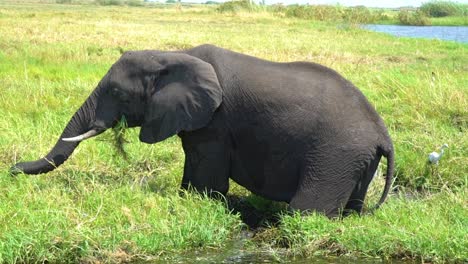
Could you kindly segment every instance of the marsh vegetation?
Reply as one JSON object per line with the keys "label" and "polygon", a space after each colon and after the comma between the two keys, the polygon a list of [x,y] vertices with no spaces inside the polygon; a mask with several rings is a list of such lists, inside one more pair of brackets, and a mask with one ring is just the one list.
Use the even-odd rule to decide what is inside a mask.
{"label": "marsh vegetation", "polygon": [[[172,6],[161,8],[149,6],[53,4],[1,2],[0,10],[0,179],[0,262],[98,262],[170,259],[175,255],[194,250],[221,249],[245,229],[245,207],[257,212],[256,226],[261,226],[244,246],[246,250],[264,250],[276,252],[279,259],[291,256],[337,255],[416,259],[420,261],[468,261],[468,207],[467,203],[468,165],[468,90],[468,45],[437,40],[401,39],[364,30],[343,22],[323,21],[286,15],[279,18],[275,12],[218,12],[215,6]],[[63,127],[110,67],[125,50],[144,49],[175,50],[188,48],[205,43],[210,43],[236,51],[275,61],[313,61],[335,69],[361,89],[385,121],[396,147],[396,172],[395,191],[384,205],[372,215],[353,216],[340,220],[330,220],[315,214],[306,217],[286,212],[284,205],[262,200],[232,182],[230,192],[237,197],[229,205],[190,193],[179,195],[184,155],[178,138],[174,137],[156,145],[147,145],[138,141],[138,129],[127,129],[121,142],[129,158],[125,159],[115,147],[115,136],[111,131],[82,144],[68,161],[55,171],[45,175],[10,177],[8,167],[20,160],[35,160],[46,153],[61,133]],[[371,187],[367,204],[374,205],[382,190],[383,179],[381,167]],[[450,147],[437,166],[428,164],[427,155],[446,142]]]}

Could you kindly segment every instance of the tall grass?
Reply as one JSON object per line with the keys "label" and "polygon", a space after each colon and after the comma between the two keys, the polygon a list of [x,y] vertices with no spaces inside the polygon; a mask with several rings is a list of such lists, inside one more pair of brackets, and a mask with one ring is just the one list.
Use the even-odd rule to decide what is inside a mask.
{"label": "tall grass", "polygon": [[[415,259],[421,262],[430,261],[435,262],[456,261],[462,262],[468,260],[468,252],[464,249],[468,248],[468,238],[466,232],[468,225],[468,208],[463,198],[450,192],[445,192],[424,198],[422,203],[420,200],[409,200],[405,197],[393,199],[383,208],[370,217],[353,216],[339,221],[330,221],[323,216],[314,214],[307,217],[302,217],[298,214],[284,216],[278,229],[274,231],[280,233],[265,237],[269,242],[274,241],[279,244],[293,249],[295,254],[304,255],[320,252],[331,255],[342,254],[356,255],[358,253],[374,257]],[[276,241],[271,238],[283,238]],[[466,190],[461,193],[467,195]],[[450,203],[449,209],[445,206]]]}
{"label": "tall grass", "polygon": [[224,205],[196,195],[186,194],[183,198],[175,195],[165,196],[153,190],[146,181],[129,182],[124,184],[106,183],[108,180],[97,175],[74,171],[69,171],[66,176],[53,179],[26,177],[12,178],[2,173],[0,180],[0,195],[2,212],[0,219],[0,262],[5,263],[19,262],[24,263],[40,262],[73,263],[84,261],[101,261],[110,262],[136,260],[195,247],[221,246],[223,241],[240,227],[237,217],[227,213]]}
{"label": "tall grass", "polygon": [[297,4],[286,6],[279,4],[267,6],[258,5],[247,0],[237,0],[233,1],[229,1],[222,4],[217,8],[217,11],[223,13],[228,12],[232,13],[251,12],[257,12],[261,11],[266,12],[270,12],[281,17],[290,17],[321,21],[345,22],[354,24],[373,23],[379,20],[388,19],[384,14],[382,10],[372,10],[363,6],[353,7],[351,8],[339,6],[323,5],[299,5]]}
{"label": "tall grass", "polygon": [[[435,23],[437,25],[466,25],[468,21],[466,17],[468,13],[468,5],[449,2],[430,2],[423,5],[417,9],[406,9],[404,8],[399,11],[390,11],[385,9],[373,8],[368,8],[364,6],[348,7],[337,5],[301,5],[295,4],[286,6],[282,4],[276,4],[268,6],[256,4],[247,0],[236,0],[224,2],[216,8],[216,12],[233,14],[267,12],[272,13],[279,17],[284,17],[297,18],[309,20],[334,22],[335,23],[345,23],[353,25],[378,23],[379,24],[395,24],[425,26]],[[447,20],[433,19],[443,16],[449,17]],[[445,11],[454,9],[456,11]]]}
{"label": "tall grass", "polygon": [[423,12],[428,16],[435,17],[458,16],[468,16],[468,4],[464,4],[448,1],[431,1],[429,2],[423,3],[419,9]]}
{"label": "tall grass", "polygon": [[95,0],[95,3],[101,5],[120,5],[137,6],[143,6],[144,2],[143,0]]}
{"label": "tall grass", "polygon": [[387,19],[381,10],[372,10],[367,8],[363,6],[353,7],[348,7],[324,5],[315,5],[311,6],[303,5],[294,5],[286,7],[285,11],[285,15],[289,17],[294,17],[308,19],[312,19],[320,21],[325,21],[344,22],[354,24],[361,24],[374,23],[380,20]]}
{"label": "tall grass", "polygon": [[399,20],[401,24],[405,25],[409,25],[424,26],[431,25],[431,20],[421,11],[413,11],[403,10],[399,12],[398,17]]}
{"label": "tall grass", "polygon": [[252,12],[257,11],[259,10],[259,6],[254,3],[250,3],[252,2],[248,0],[237,0],[235,1],[228,1],[221,4],[216,8],[217,11],[221,13],[230,13],[235,14],[241,12]]}
{"label": "tall grass", "polygon": [[[432,2],[427,2],[422,5],[416,10],[410,10],[402,9],[398,14],[398,19],[400,23],[404,25],[408,25],[425,26],[433,24],[440,25],[448,25],[452,24],[459,25],[466,25],[468,22],[467,16],[468,16],[468,4],[461,4],[453,2],[445,1],[430,1]],[[442,17],[450,17],[450,19],[430,19],[433,18],[440,18]],[[457,22],[459,18],[460,22]]]}
{"label": "tall grass", "polygon": [[[466,244],[466,198],[468,153],[467,92],[468,80],[466,76],[467,45],[436,40],[402,39],[349,27],[338,27],[334,24],[280,16],[269,12],[253,12],[246,15],[226,15],[209,8],[153,8],[114,6],[8,3],[0,7],[0,149],[0,262],[121,261],[152,258],[198,248],[221,247],[239,232],[241,223],[238,215],[229,213],[223,203],[191,194],[180,197],[178,193],[182,174],[184,157],[179,140],[175,137],[154,145],[141,144],[138,140],[138,129],[126,129],[123,147],[129,158],[125,160],[114,145],[115,138],[111,131],[81,144],[67,162],[55,171],[45,175],[10,177],[7,170],[14,162],[37,159],[47,153],[72,115],[123,51],[137,49],[177,50],[209,43],[247,54],[275,61],[313,61],[335,69],[361,89],[383,118],[388,127],[396,149],[396,185],[401,192],[423,190],[423,195],[409,201],[393,197],[374,215],[331,221],[317,216],[305,217],[283,215],[278,227],[266,228],[262,236],[281,245],[291,245],[290,251],[306,255],[324,253],[396,256],[400,255],[435,260],[464,259]],[[427,155],[447,142],[450,147],[437,166],[428,164]],[[232,182],[230,193],[245,197],[249,192]],[[372,187],[370,198],[379,196],[382,186]],[[258,200],[246,199],[258,206]],[[375,180],[382,182],[382,175]]]}

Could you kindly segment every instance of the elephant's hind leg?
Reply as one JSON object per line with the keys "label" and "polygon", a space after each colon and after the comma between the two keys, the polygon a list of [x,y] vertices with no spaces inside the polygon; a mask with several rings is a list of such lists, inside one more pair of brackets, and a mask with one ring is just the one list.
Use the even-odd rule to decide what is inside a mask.
{"label": "elephant's hind leg", "polygon": [[290,202],[290,206],[294,209],[305,211],[312,210],[323,213],[329,217],[336,217],[340,215],[345,207],[355,187],[361,176],[361,172],[358,160],[350,160],[350,156],[346,157],[345,153],[336,154],[335,152],[328,155],[322,154],[304,167],[301,173],[297,191]]}
{"label": "elephant's hind leg", "polygon": [[368,166],[367,170],[363,170],[361,178],[356,185],[345,207],[344,213],[347,215],[353,212],[361,213],[366,195],[369,185],[373,178],[379,164],[381,156],[377,156]]}

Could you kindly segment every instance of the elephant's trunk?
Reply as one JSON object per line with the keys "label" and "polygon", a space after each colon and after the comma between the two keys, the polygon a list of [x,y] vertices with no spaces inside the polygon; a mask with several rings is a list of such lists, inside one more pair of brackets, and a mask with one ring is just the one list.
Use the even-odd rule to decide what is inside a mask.
{"label": "elephant's trunk", "polygon": [[[37,174],[46,173],[53,170],[66,161],[80,142],[79,141],[73,142],[68,142],[61,140],[64,138],[68,138],[80,135],[92,129],[93,124],[95,120],[97,100],[100,88],[98,87],[76,112],[68,123],[55,145],[52,149],[45,157],[35,161],[18,163],[9,170],[13,174],[17,174],[22,172],[26,174]],[[106,129],[99,129],[98,133],[103,131]]]}

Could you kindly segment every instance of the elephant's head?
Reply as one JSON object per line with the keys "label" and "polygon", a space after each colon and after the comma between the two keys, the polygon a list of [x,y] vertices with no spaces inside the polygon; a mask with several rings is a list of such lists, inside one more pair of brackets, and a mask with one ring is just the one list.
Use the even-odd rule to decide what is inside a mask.
{"label": "elephant's head", "polygon": [[65,128],[60,138],[52,149],[44,158],[30,162],[21,162],[12,167],[11,172],[16,173],[36,174],[49,172],[64,162],[82,140],[95,136],[112,127],[124,116],[127,121],[129,127],[141,126],[140,140],[147,143],[153,143],[161,141],[181,131],[190,131],[198,129],[206,125],[211,119],[214,112],[222,102],[222,90],[219,84],[216,73],[211,65],[195,57],[182,53],[147,51],[133,51],[126,53],[114,64],[89,97],[73,116]]}

